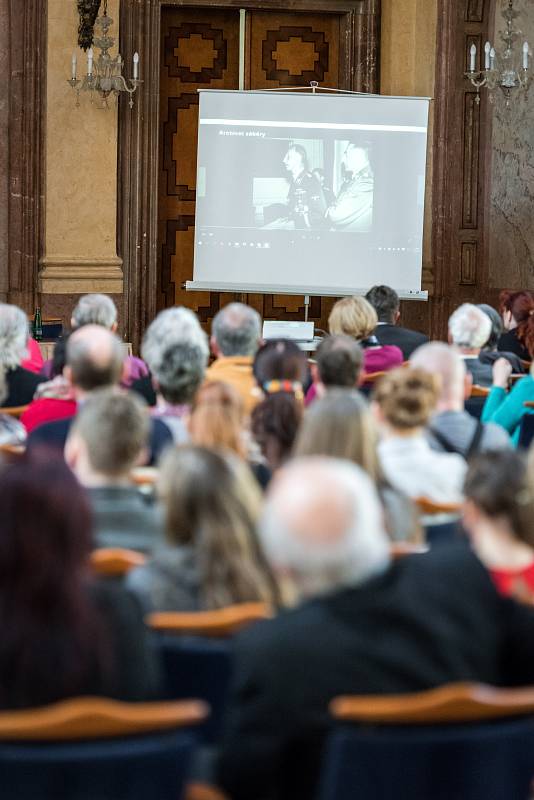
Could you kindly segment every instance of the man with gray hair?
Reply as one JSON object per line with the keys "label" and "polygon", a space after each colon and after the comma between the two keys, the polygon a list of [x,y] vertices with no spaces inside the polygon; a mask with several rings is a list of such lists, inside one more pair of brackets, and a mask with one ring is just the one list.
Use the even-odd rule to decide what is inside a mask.
{"label": "man with gray hair", "polygon": [[188,440],[188,434],[184,419],[189,412],[193,399],[204,380],[209,354],[208,337],[200,326],[198,319],[192,311],[184,307],[173,307],[160,312],[148,328],[143,339],[141,352],[151,371],[152,386],[156,394],[156,405],[152,412],[154,416],[164,421],[172,432],[175,443],[179,444]]}
{"label": "man with gray hair", "polygon": [[530,609],[520,609],[498,594],[483,566],[465,545],[444,547],[389,564],[388,543],[383,529],[378,496],[370,478],[356,465],[327,458],[296,459],[280,470],[270,488],[260,532],[266,554],[279,578],[293,581],[303,602],[299,607],[251,627],[236,637],[234,648],[234,679],[216,772],[216,782],[234,800],[308,800],[316,796],[323,742],[331,726],[328,706],[339,695],[411,692],[465,679],[513,686],[526,678],[534,679],[534,616]]}
{"label": "man with gray hair", "polygon": [[71,326],[74,329],[90,324],[95,325],[99,325],[115,333],[117,329],[117,309],[111,298],[108,295],[95,293],[82,296],[73,310],[71,320]]}
{"label": "man with gray hair", "polygon": [[221,309],[215,316],[212,323],[211,348],[216,359],[207,371],[206,377],[207,381],[220,381],[231,384],[240,394],[244,403],[246,413],[250,413],[259,400],[255,393],[256,385],[252,370],[253,359],[261,340],[261,317],[253,308],[241,303],[230,303]]}
{"label": "man with gray hair", "polygon": [[488,316],[477,306],[469,303],[465,303],[457,308],[450,317],[448,323],[449,342],[457,347],[468,371],[472,374],[474,384],[482,386],[492,386],[492,369],[490,364],[484,363],[479,358],[481,350],[490,338],[491,332],[491,322]]}
{"label": "man with gray hair", "polygon": [[[64,372],[65,376],[71,383],[73,394],[79,408],[94,391],[103,388],[112,388],[119,392],[118,385],[123,367],[123,357],[121,344],[117,337],[104,327],[96,325],[85,325],[72,333],[67,344],[67,362]],[[35,428],[31,433],[28,440],[28,448],[44,446],[62,450],[65,444],[73,417],[45,423]],[[158,420],[154,420],[150,434],[151,460],[156,459],[162,449],[172,441],[171,433],[168,427]]]}
{"label": "man with gray hair", "polygon": [[87,489],[93,512],[95,547],[122,547],[149,553],[163,538],[162,518],[158,507],[148,502],[131,482],[131,470],[139,463],[146,461],[149,444],[150,421],[144,402],[132,393],[118,393],[109,388],[94,391],[86,400],[71,427],[65,447],[65,459],[80,481]]}
{"label": "man with gray hair", "polygon": [[410,366],[423,370],[440,378],[440,392],[435,412],[426,433],[432,448],[441,451],[458,453],[468,458],[481,451],[511,448],[511,439],[502,427],[492,423],[483,424],[465,411],[464,405],[465,399],[469,397],[472,384],[472,374],[466,370],[465,363],[455,348],[441,342],[431,342],[420,347],[410,356]]}
{"label": "man with gray hair", "polygon": [[3,401],[4,407],[17,407],[29,404],[32,400],[38,385],[45,381],[43,377],[23,368],[20,364],[28,354],[27,348],[29,337],[29,329],[27,316],[19,307],[10,304],[0,303],[0,369],[4,370],[7,387],[6,396]]}
{"label": "man with gray hair", "polygon": [[[117,308],[114,302],[107,294],[93,293],[82,296],[72,312],[71,323],[73,330],[86,325],[99,325],[116,334],[118,329]],[[134,381],[144,378],[149,374],[145,363],[141,359],[131,355],[123,355],[125,367],[120,383],[126,388],[130,387]]]}

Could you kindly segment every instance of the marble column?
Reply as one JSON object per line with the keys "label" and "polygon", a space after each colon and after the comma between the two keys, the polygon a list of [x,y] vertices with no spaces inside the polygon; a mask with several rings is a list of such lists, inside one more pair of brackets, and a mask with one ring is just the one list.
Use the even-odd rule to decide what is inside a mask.
{"label": "marble column", "polygon": [[[493,116],[491,186],[491,198],[489,214],[489,286],[496,289],[534,289],[534,87],[526,95],[515,89],[508,109],[500,92],[496,91]],[[514,25],[522,31],[522,36],[517,45],[518,52],[526,39],[534,50],[534,7],[531,0],[515,0],[514,7],[519,13]],[[505,4],[498,0],[496,13],[494,41],[498,50],[501,46],[499,40],[505,25],[500,13]],[[530,62],[534,69],[534,58]]]}
{"label": "marble column", "polygon": [[[92,103],[88,93],[80,94],[80,106],[76,108],[76,96],[66,81],[70,77],[72,54],[76,52],[78,76],[83,76],[87,70],[87,55],[77,47],[78,18],[75,3],[62,0],[48,0],[47,108],[46,113],[46,212],[45,251],[40,263],[39,284],[46,312],[65,316],[74,299],[57,297],[96,291],[122,296],[123,286],[122,260],[117,257],[116,240],[117,164],[117,110],[114,99],[110,99],[110,109],[103,109],[97,99]],[[108,0],[108,14],[115,21],[110,34],[118,39],[119,23],[119,0]]]}

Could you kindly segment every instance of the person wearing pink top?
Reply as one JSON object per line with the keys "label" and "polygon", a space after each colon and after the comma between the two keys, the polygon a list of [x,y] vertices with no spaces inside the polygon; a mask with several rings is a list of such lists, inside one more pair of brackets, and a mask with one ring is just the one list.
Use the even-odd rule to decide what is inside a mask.
{"label": "person wearing pink top", "polygon": [[380,371],[385,371],[400,366],[403,362],[403,355],[401,349],[395,345],[381,345],[373,333],[377,324],[377,312],[365,298],[357,296],[340,299],[335,304],[328,319],[329,332],[333,335],[349,335],[358,341],[364,350],[363,371],[363,382],[365,382],[365,375]]}
{"label": "person wearing pink top", "polygon": [[40,374],[44,363],[43,357],[38,342],[32,338],[28,338],[27,345],[28,356],[22,361],[20,366],[24,369],[37,374]]}

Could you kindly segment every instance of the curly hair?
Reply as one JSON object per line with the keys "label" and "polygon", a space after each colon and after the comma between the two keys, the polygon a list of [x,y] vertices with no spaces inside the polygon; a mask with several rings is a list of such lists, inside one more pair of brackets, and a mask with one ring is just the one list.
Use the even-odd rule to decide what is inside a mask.
{"label": "curly hair", "polygon": [[399,368],[389,372],[380,379],[373,394],[373,399],[379,406],[386,421],[394,428],[401,430],[410,430],[426,425],[436,405],[439,395],[440,386],[437,377],[420,369],[406,368]]}

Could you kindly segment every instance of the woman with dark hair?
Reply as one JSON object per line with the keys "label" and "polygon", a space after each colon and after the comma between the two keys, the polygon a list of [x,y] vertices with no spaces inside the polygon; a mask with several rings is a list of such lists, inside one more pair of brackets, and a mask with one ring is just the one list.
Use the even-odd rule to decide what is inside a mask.
{"label": "woman with dark hair", "polygon": [[0,482],[0,630],[0,708],[9,709],[37,706],[80,695],[103,695],[128,700],[149,699],[155,694],[159,680],[137,602],[120,587],[105,586],[92,581],[88,564],[92,541],[91,515],[85,493],[64,463],[43,453],[38,460],[3,468]]}
{"label": "woman with dark hair", "polygon": [[500,293],[499,300],[499,309],[502,316],[505,332],[499,338],[497,349],[514,353],[524,360],[531,361],[534,353],[534,295],[529,291],[512,292],[505,290]]}
{"label": "woman with dark hair", "polygon": [[289,458],[302,416],[304,387],[309,381],[308,365],[305,355],[295,343],[289,340],[278,339],[267,342],[257,351],[253,366],[253,373],[264,398],[253,410],[251,418],[251,430],[271,471],[275,470]]}
{"label": "woman with dark hair", "polygon": [[200,447],[184,446],[168,452],[162,463],[158,492],[163,501],[167,542],[147,564],[132,571],[127,578],[127,586],[136,592],[147,609],[162,611],[187,611],[219,608],[238,603],[259,601],[278,603],[278,590],[258,541],[255,528],[261,505],[261,494],[250,471],[239,458]]}
{"label": "woman with dark hair", "polygon": [[465,500],[463,514],[463,525],[470,537],[474,549],[481,560],[486,566],[501,593],[514,596],[518,600],[534,603],[534,491],[528,476],[526,461],[523,455],[515,451],[503,451],[488,452],[470,463],[465,483]]}

